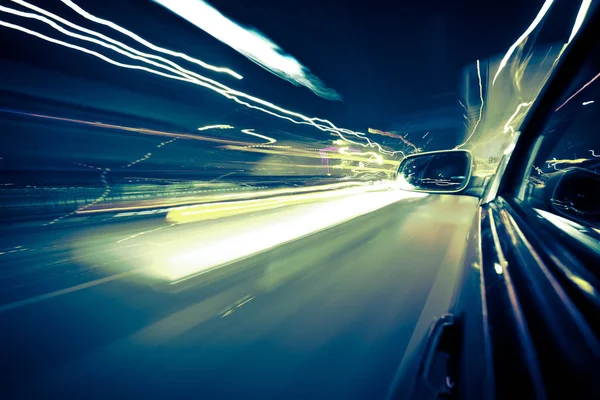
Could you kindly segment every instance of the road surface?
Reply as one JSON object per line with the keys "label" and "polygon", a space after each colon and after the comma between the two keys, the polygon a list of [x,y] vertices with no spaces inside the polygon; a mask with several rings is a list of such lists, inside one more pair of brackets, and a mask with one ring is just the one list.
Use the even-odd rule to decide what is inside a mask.
{"label": "road surface", "polygon": [[[447,311],[458,276],[469,226],[478,205],[475,198],[430,195],[403,199],[357,217],[215,269],[206,268],[194,276],[189,269],[179,275],[149,273],[166,264],[156,249],[167,243],[189,247],[211,238],[240,234],[242,226],[264,225],[271,221],[289,222],[291,213],[309,219],[316,207],[326,206],[328,199],[314,205],[298,204],[220,219],[199,221],[173,226],[157,219],[117,224],[62,228],[43,232],[28,231],[1,236],[0,310],[2,398],[146,398],[369,399],[385,398],[391,386],[414,373],[415,352],[434,317]],[[234,240],[220,252],[233,252],[245,243]],[[200,262],[206,261],[201,252],[189,256]]]}

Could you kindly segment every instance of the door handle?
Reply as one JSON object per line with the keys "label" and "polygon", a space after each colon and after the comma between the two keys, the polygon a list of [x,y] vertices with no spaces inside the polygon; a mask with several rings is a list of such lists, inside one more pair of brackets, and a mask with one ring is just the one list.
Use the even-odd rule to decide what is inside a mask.
{"label": "door handle", "polygon": [[[419,370],[419,375],[425,384],[435,391],[441,396],[445,397],[452,396],[455,387],[457,376],[457,371],[451,367],[456,366],[460,353],[460,333],[459,318],[451,314],[445,314],[435,321],[430,329],[425,346],[424,355]],[[448,364],[444,373],[446,378],[441,382],[435,382],[432,378],[433,373],[432,370],[436,360],[436,354],[445,353],[448,359]]]}

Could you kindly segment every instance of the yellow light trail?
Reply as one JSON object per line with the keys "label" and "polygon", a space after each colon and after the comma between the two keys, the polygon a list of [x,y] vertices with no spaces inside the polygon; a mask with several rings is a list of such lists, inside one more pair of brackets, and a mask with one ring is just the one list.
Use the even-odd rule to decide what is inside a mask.
{"label": "yellow light trail", "polygon": [[[251,192],[231,193],[227,193],[199,196],[191,196],[186,198],[168,199],[156,199],[133,202],[122,202],[114,204],[106,203],[96,204],[93,206],[77,212],[79,214],[88,214],[112,212],[126,212],[142,210],[165,208],[169,208],[219,202],[234,200],[262,198],[304,193],[316,192],[330,190],[336,190],[358,186],[367,186],[368,184],[364,182],[343,182],[312,187],[305,187],[276,189],[256,190]],[[244,164],[258,164],[251,162],[247,162]]]}
{"label": "yellow light trail", "polygon": [[373,157],[378,161],[376,161],[379,165],[383,164],[383,160],[382,156],[374,152],[359,152],[349,153],[349,147],[339,148],[339,153],[348,156],[363,155],[367,155]]}
{"label": "yellow light trail", "polygon": [[[295,148],[290,146],[274,146],[270,147],[264,146],[240,146],[229,145],[223,147],[230,150],[232,150],[277,155],[281,155],[293,157],[301,157],[306,158],[321,159],[322,155],[316,150],[307,150],[299,148]],[[360,155],[369,155],[377,160],[376,162],[381,165],[384,164],[394,168],[398,166],[400,161],[398,160],[388,160],[381,158],[381,163],[375,155],[382,157],[373,152],[363,153],[359,152],[353,153],[329,153],[328,151],[327,156],[331,160],[345,160],[361,162],[366,160]]]}
{"label": "yellow light trail", "polygon": [[556,165],[559,164],[569,164],[573,165],[582,163],[588,161],[590,161],[590,159],[583,158],[575,159],[558,159],[554,158],[551,160],[545,160],[548,165],[548,167],[554,167],[556,170]]}
{"label": "yellow light trail", "polygon": [[326,199],[335,197],[346,196],[374,190],[370,186],[366,185],[334,190],[320,191],[315,193],[293,194],[277,197],[272,197],[261,199],[227,202],[205,204],[175,208],[168,211],[166,218],[167,222],[177,224],[195,222],[208,219],[216,219],[226,216],[230,216],[253,212],[273,209],[281,207]]}
{"label": "yellow light trail", "polygon": [[[256,216],[246,219],[243,225],[232,230],[230,221],[223,222],[228,224],[225,230],[225,225],[205,240],[201,240],[197,237],[184,241],[179,240],[157,251],[154,272],[156,277],[168,280],[175,284],[213,269],[223,267],[234,262],[336,225],[403,199],[425,197],[427,194],[403,192],[398,190],[389,190],[390,184],[381,184],[351,192],[345,191],[309,198],[290,197],[268,205],[264,210],[260,206],[248,208],[245,212],[251,212],[257,209],[265,211],[271,209],[278,210],[279,218],[269,218],[269,223],[264,223],[264,217]],[[173,213],[170,220],[186,220],[186,217]],[[187,216],[192,222],[196,218],[206,218],[201,214]],[[241,213],[244,209],[232,209],[224,213]],[[300,212],[292,206],[304,204],[304,209]],[[203,211],[196,208],[197,213]]]}
{"label": "yellow light trail", "polygon": [[[388,173],[396,171],[399,164],[400,163],[396,163],[395,168],[380,168],[367,166],[345,165],[331,165],[328,167],[332,170],[347,170],[354,171],[371,172],[375,173],[377,172]],[[295,168],[318,169],[324,168],[322,164],[292,164],[288,163],[266,162],[248,162],[238,162],[238,163],[247,165],[268,166],[273,166]],[[361,160],[360,163],[364,163]]]}
{"label": "yellow light trail", "polygon": [[[287,120],[293,123],[310,125],[322,131],[332,133],[349,142],[364,147],[373,147],[383,154],[393,155],[400,152],[387,150],[377,143],[364,136],[364,133],[338,127],[329,120],[313,117],[308,117],[304,115],[278,106],[265,100],[231,88],[223,84],[178,66],[174,68],[164,65],[160,65],[161,68],[171,71],[179,75],[172,75],[146,67],[122,63],[97,52],[50,37],[22,26],[0,21],[0,25],[23,32],[47,41],[92,55],[116,66],[131,69],[141,70],[167,78],[188,82],[210,89],[225,97],[249,108],[257,110],[281,119]],[[129,31],[113,23],[91,15],[69,0],[63,0],[63,2],[84,17],[94,22],[108,26],[151,48],[165,50],[161,48],[149,46],[151,44]],[[158,63],[142,56],[133,54],[105,43],[102,46],[118,52],[123,55],[154,65]],[[365,142],[359,142],[348,139],[345,135],[350,135]],[[31,8],[35,7],[21,0],[13,0]],[[70,36],[77,37],[82,36],[72,33],[65,33],[65,29],[57,29]],[[129,47],[113,39],[113,43],[118,42],[121,49]],[[59,17],[44,10],[46,14],[58,18]],[[86,40],[97,43],[96,39],[89,38]],[[247,102],[247,101],[256,102],[259,106]],[[43,10],[36,6],[35,10]]]}

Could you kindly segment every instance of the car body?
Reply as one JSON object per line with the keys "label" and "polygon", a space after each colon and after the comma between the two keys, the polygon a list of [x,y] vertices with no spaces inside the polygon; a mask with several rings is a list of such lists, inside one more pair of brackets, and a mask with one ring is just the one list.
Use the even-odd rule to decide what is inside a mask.
{"label": "car body", "polygon": [[[600,181],[597,157],[600,133],[594,121],[599,118],[600,110],[587,108],[599,92],[598,74],[600,25],[598,9],[593,7],[576,39],[562,57],[559,65],[525,120],[517,141],[506,150],[497,171],[480,190],[473,190],[473,179],[466,178],[460,190],[448,191],[417,183],[412,188],[404,185],[403,189],[434,193],[480,196],[480,206],[468,237],[461,282],[454,299],[450,314],[441,316],[433,324],[429,335],[422,345],[419,370],[399,384],[404,394],[409,386],[413,398],[600,398],[600,291],[600,230],[598,224]],[[559,146],[567,141],[572,144],[570,150],[579,155],[565,162],[567,168],[558,170],[556,162],[547,164],[549,171],[543,171],[536,164],[558,159],[552,154],[567,151]],[[399,180],[404,181],[404,167],[419,158],[431,157],[431,153],[421,153],[405,159],[399,167]],[[436,153],[437,158],[446,156],[449,164],[457,157],[457,150]],[[566,125],[566,129],[555,129],[558,124]],[[469,177],[471,171],[465,170],[464,176]],[[463,155],[473,161],[467,151]]]}

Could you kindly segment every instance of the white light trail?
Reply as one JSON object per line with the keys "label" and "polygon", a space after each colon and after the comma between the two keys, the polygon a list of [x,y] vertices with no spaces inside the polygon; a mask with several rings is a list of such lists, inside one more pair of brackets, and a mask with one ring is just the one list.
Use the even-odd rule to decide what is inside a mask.
{"label": "white light trail", "polygon": [[[3,7],[3,11],[28,18],[34,18],[46,23],[62,33],[79,39],[95,43],[113,50],[133,58],[130,54],[122,51],[125,50],[138,56],[142,58],[135,57],[135,58],[163,68],[163,66],[154,62],[147,61],[146,58],[157,60],[167,64],[184,74],[190,74],[200,79],[205,78],[200,75],[192,72],[183,68],[174,62],[166,58],[153,54],[143,52],[133,48],[119,41],[95,31],[85,28],[48,11],[44,9],[31,4],[23,0],[12,0],[13,2],[37,12],[79,31],[96,37],[121,48],[116,50],[114,46],[113,47],[95,39],[73,33],[61,27],[49,20],[36,14],[26,13],[12,9]],[[227,73],[232,72],[235,77],[242,79],[240,75],[226,68],[208,66],[212,68],[207,68]],[[204,65],[202,61],[195,59],[197,64]],[[183,54],[179,53],[172,52],[176,54]]]}
{"label": "white light trail", "polygon": [[[85,18],[99,24],[107,26],[125,35],[151,49],[165,54],[184,59],[189,62],[196,64],[210,70],[228,74],[238,79],[244,78],[239,74],[227,68],[213,66],[198,59],[189,56],[183,53],[177,52],[157,46],[149,42],[132,32],[112,22],[95,16],[87,12],[70,0],[60,0],[66,5]],[[25,2],[19,0],[12,0],[21,4]]]}
{"label": "white light trail", "polygon": [[534,20],[527,29],[517,40],[509,49],[503,58],[491,84],[494,85],[496,80],[500,73],[507,64],[508,60],[516,49],[533,31],[539,24],[547,13],[553,3],[554,0],[546,0],[539,12]]}
{"label": "white light trail", "polygon": [[266,136],[254,132],[253,133],[254,129],[243,129],[245,130],[241,130],[241,132],[246,134],[254,136],[267,140],[267,143],[264,144],[272,144],[277,142],[277,140],[273,138]]}
{"label": "white light trail", "polygon": [[[221,83],[186,69],[172,62],[167,63],[174,66],[163,65],[146,57],[146,53],[139,52],[114,39],[108,38],[115,46],[97,39],[73,33],[61,27],[46,18],[29,13],[25,13],[27,18],[35,18],[44,22],[63,33],[73,37],[95,43],[133,59],[139,60],[162,68],[172,72],[177,75],[173,75],[147,67],[119,62],[93,50],[56,39],[27,28],[0,20],[0,25],[23,32],[47,41],[92,55],[110,64],[124,68],[141,70],[167,78],[188,82],[210,89],[225,97],[249,108],[257,110],[281,119],[284,119],[293,123],[310,125],[322,131],[336,135],[350,143],[364,147],[375,147],[380,153],[392,155],[403,152],[384,150],[382,146],[366,137],[363,133],[337,127],[329,120],[307,116],[278,106],[260,98],[233,89]],[[127,32],[129,36],[138,37],[136,35],[110,22],[96,17],[86,12],[68,0],[62,0],[68,5],[83,16],[93,21],[110,26],[117,30]],[[38,7],[32,6],[22,0],[12,0],[20,4],[43,13],[61,22],[69,22]],[[72,23],[68,25],[83,32],[92,32],[97,37],[107,38],[105,36]],[[367,143],[358,142],[349,139],[345,135],[351,135]],[[4,8],[4,11],[19,15],[18,11]],[[254,105],[249,102],[257,103],[261,106]],[[153,57],[162,61],[161,57]],[[129,51],[137,53],[132,55]],[[122,50],[125,48],[130,51]]]}
{"label": "white light trail", "polygon": [[[324,198],[317,202],[291,196],[271,200],[276,202],[265,206],[274,209],[279,209],[277,218],[258,215],[251,219],[244,219],[239,222],[228,221],[224,224],[216,223],[213,231],[209,233],[200,232],[183,241],[179,240],[171,244],[165,239],[165,246],[157,250],[152,270],[154,276],[168,280],[175,284],[182,280],[254,255],[286,243],[331,227],[404,199],[425,197],[427,194],[405,192],[398,190],[384,190],[390,184],[383,184],[367,188],[323,194]],[[293,205],[305,203],[303,212],[299,212]],[[232,210],[227,213],[237,212],[241,210]],[[177,213],[172,214],[177,218]]]}
{"label": "white light trail", "polygon": [[523,102],[518,105],[515,111],[507,121],[504,127],[503,133],[505,133],[505,134],[509,132],[515,133],[514,127],[511,125],[512,121],[516,118],[521,108],[530,106],[533,102]]}
{"label": "white light trail", "polygon": [[582,3],[578,12],[572,31],[567,43],[567,44],[571,42],[574,38],[581,27],[591,4],[591,0],[582,0]]}
{"label": "white light trail", "polygon": [[596,101],[591,100],[593,101],[586,101],[582,103],[583,106],[590,105],[588,104],[592,104]]}
{"label": "white light trail", "polygon": [[[480,67],[480,60],[477,60],[477,69],[479,86],[480,102],[481,102],[480,107],[479,116],[477,121],[471,133],[463,143],[455,147],[455,149],[458,149],[466,144],[471,138],[475,132],[480,123],[482,118],[484,105],[482,81]],[[461,103],[465,109],[464,105]]]}
{"label": "white light trail", "polygon": [[[77,39],[93,43],[112,50],[118,53],[126,56],[169,71],[191,79],[199,79],[225,87],[217,82],[208,79],[198,74],[183,68],[171,61],[161,57],[141,52],[113,39],[100,35],[97,37],[103,37],[116,44],[116,46],[94,38],[72,32],[64,28],[53,21],[37,14],[24,12],[9,8],[0,6],[0,11],[30,19],[36,19],[49,25],[59,32]],[[81,31],[92,32],[75,24],[69,23],[68,25]],[[52,13],[46,12],[47,15],[59,21],[66,21]],[[162,65],[161,61],[173,66],[173,67]],[[148,58],[154,58],[160,60],[157,62]],[[12,0],[16,2],[25,3],[19,0]]]}
{"label": "white light trail", "polygon": [[200,127],[196,130],[201,131],[216,129],[233,129],[234,127],[230,125],[209,125],[207,126]]}
{"label": "white light trail", "polygon": [[334,90],[329,88],[307,68],[292,56],[284,53],[279,46],[256,30],[243,27],[228,18],[203,0],[154,0],[154,1],[193,24],[215,38],[234,49],[264,69],[297,86],[304,86],[320,97],[330,100],[341,100],[341,96]]}

